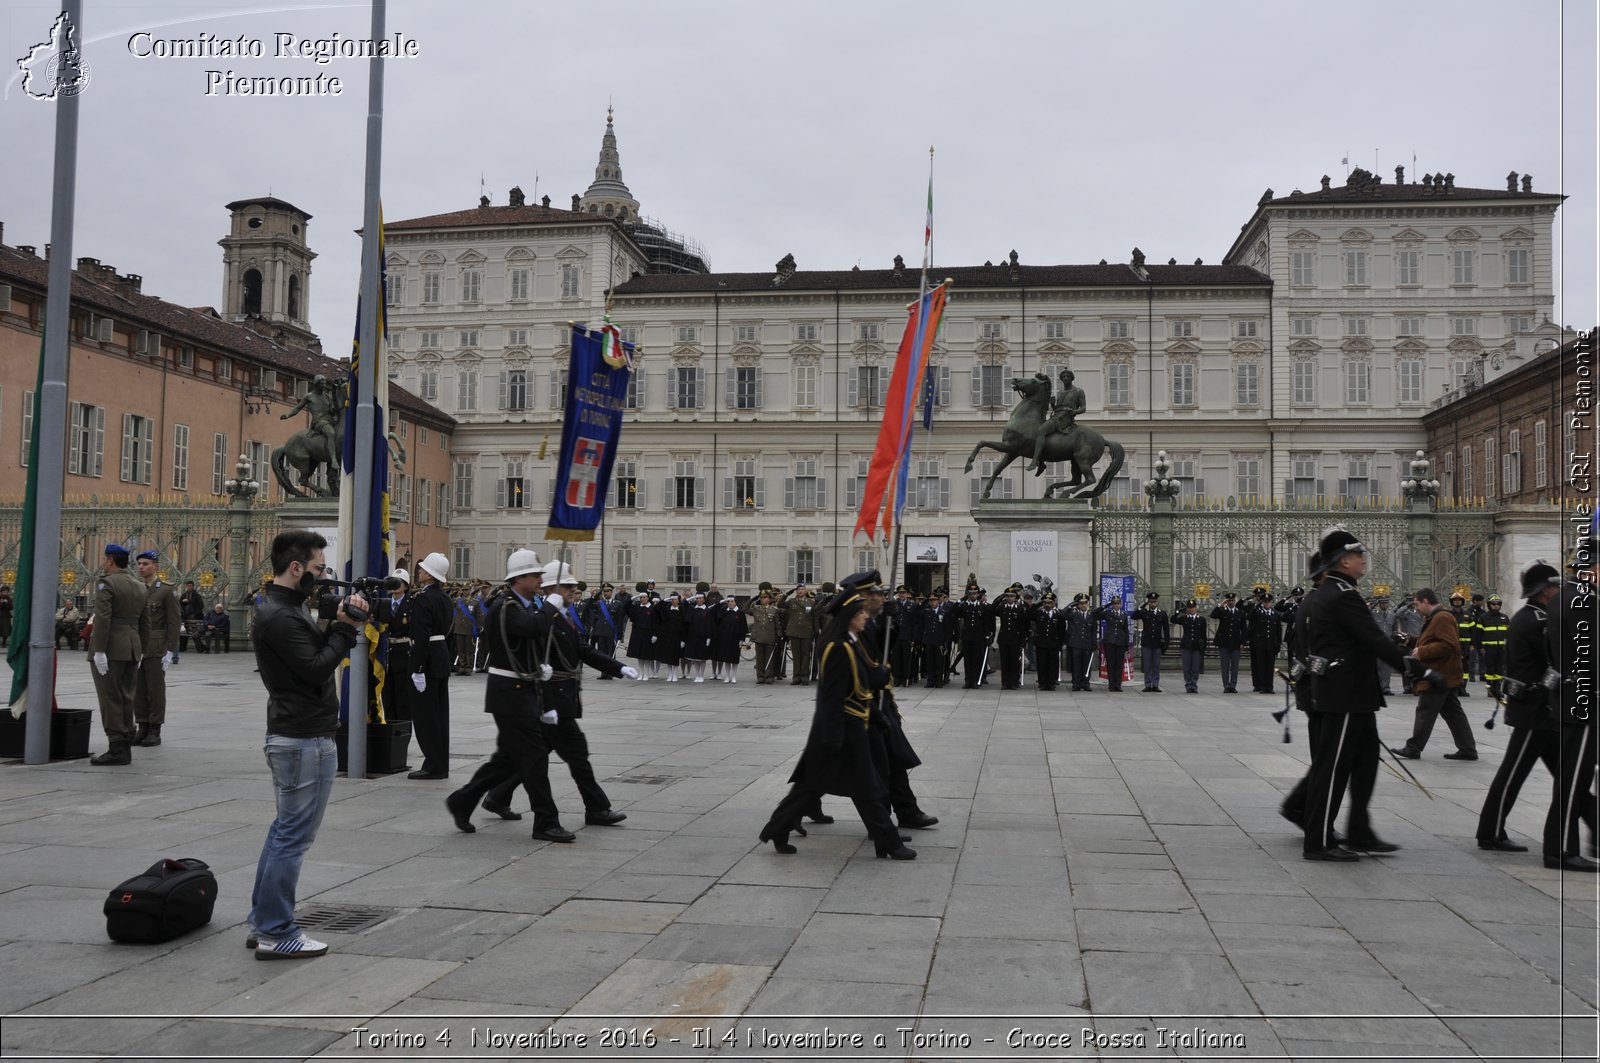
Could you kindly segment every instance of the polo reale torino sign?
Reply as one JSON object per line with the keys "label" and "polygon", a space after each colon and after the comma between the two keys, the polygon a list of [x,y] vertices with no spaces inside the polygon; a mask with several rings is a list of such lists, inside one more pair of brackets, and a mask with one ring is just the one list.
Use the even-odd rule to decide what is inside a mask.
{"label": "polo reale torino sign", "polygon": [[1043,589],[1043,580],[1048,580],[1052,585],[1059,582],[1058,565],[1058,536],[1056,531],[1025,531],[1010,532],[1011,582],[1020,582],[1024,585],[1033,584]]}

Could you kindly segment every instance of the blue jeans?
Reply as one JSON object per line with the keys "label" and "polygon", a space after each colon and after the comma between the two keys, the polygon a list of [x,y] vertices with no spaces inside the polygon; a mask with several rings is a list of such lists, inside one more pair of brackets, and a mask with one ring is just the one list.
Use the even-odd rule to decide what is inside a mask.
{"label": "blue jeans", "polygon": [[334,738],[295,738],[268,734],[265,740],[264,752],[272,777],[277,813],[269,830],[260,856],[252,896],[251,926],[263,938],[280,939],[294,936],[301,931],[294,919],[297,884],[303,860],[315,838],[328,803],[338,764]]}

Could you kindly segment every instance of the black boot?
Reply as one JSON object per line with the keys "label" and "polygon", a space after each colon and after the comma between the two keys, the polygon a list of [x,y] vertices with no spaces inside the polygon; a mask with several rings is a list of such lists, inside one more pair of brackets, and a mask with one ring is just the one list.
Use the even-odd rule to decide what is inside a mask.
{"label": "black boot", "polygon": [[91,759],[90,764],[98,766],[121,766],[131,764],[131,755],[129,743],[118,740],[112,741],[107,751]]}
{"label": "black boot", "polygon": [[878,858],[888,858],[896,860],[914,860],[917,856],[916,851],[909,848],[900,840],[898,835],[891,840],[885,841],[874,840],[875,854]]}
{"label": "black boot", "polygon": [[155,747],[162,745],[161,734],[161,726],[158,724],[151,724],[146,730],[142,738],[137,744],[144,747]]}
{"label": "black boot", "polygon": [[131,740],[131,745],[143,745],[149,731],[149,726],[144,723],[137,723],[136,728]]}

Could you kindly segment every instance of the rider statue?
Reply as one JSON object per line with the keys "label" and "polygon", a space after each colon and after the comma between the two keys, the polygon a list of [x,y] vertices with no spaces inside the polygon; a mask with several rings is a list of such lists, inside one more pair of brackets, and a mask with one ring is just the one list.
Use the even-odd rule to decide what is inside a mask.
{"label": "rider statue", "polygon": [[1074,385],[1075,375],[1070,369],[1063,369],[1059,375],[1063,387],[1053,398],[1051,404],[1052,416],[1041,425],[1028,471],[1042,472],[1044,464],[1042,457],[1046,439],[1053,433],[1060,433],[1067,437],[1069,448],[1076,430],[1076,417],[1086,411],[1086,397],[1084,391]]}
{"label": "rider statue", "polygon": [[340,426],[344,409],[344,402],[338,386],[329,381],[325,375],[317,373],[306,394],[287,412],[279,417],[285,421],[304,409],[311,414],[310,434],[324,436],[329,456],[340,453],[342,445]]}

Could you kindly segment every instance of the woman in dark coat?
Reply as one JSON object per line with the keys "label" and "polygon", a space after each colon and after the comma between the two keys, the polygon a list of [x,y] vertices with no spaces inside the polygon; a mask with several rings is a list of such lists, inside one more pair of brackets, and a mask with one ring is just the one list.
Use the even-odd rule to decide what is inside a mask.
{"label": "woman in dark coat", "polygon": [[655,617],[650,597],[642,591],[626,603],[626,613],[629,623],[629,633],[626,654],[637,661],[636,669],[639,673],[639,680],[644,681],[648,675],[658,674],[659,664],[654,638],[656,631]]}
{"label": "woman in dark coat", "polygon": [[713,628],[711,658],[714,663],[713,679],[719,678],[725,683],[735,683],[741,648],[749,633],[748,619],[735,598],[730,595],[722,600],[711,612]]}
{"label": "woman in dark coat", "polygon": [[707,603],[704,591],[691,597],[685,607],[686,627],[682,653],[686,679],[691,663],[694,667],[694,683],[704,682],[706,662],[710,657],[713,632],[712,621],[712,606]]}
{"label": "woman in dark coat", "polygon": [[887,811],[888,788],[877,766],[868,729],[880,691],[890,683],[889,672],[881,666],[872,664],[858,637],[868,619],[861,596],[855,594],[834,605],[834,614],[821,642],[817,699],[811,728],[804,752],[791,778],[792,787],[760,833],[761,842],[771,841],[778,853],[791,854],[797,851],[787,840],[801,816],[827,793],[851,798],[875,846],[876,856],[904,860],[916,859],[916,852],[905,846]]}
{"label": "woman in dark coat", "polygon": [[654,659],[667,667],[667,682],[675,682],[679,679],[682,644],[685,633],[687,620],[680,596],[675,592],[654,605]]}

